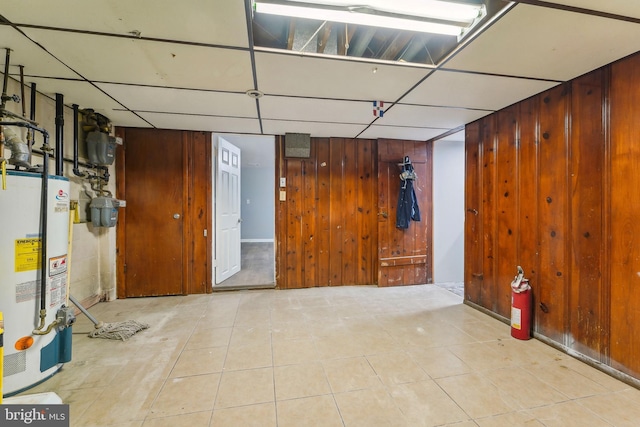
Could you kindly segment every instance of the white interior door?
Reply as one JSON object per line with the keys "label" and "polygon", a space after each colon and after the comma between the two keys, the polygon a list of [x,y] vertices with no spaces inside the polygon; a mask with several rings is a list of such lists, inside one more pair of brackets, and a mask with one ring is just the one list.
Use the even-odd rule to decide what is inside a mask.
{"label": "white interior door", "polygon": [[241,205],[240,192],[241,164],[240,159],[241,153],[240,149],[228,142],[222,137],[218,137],[218,146],[216,184],[216,246],[215,250],[216,256],[215,269],[216,285],[240,271],[241,267],[241,220],[240,213]]}

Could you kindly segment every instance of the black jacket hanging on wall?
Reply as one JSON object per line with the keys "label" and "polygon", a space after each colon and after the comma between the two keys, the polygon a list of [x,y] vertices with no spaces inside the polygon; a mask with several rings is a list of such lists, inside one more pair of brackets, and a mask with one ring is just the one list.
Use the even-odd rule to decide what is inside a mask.
{"label": "black jacket hanging on wall", "polygon": [[408,156],[405,156],[403,164],[402,163],[401,183],[397,208],[396,227],[400,229],[407,229],[411,220],[420,221],[420,213],[414,188],[413,183],[416,176],[412,165]]}

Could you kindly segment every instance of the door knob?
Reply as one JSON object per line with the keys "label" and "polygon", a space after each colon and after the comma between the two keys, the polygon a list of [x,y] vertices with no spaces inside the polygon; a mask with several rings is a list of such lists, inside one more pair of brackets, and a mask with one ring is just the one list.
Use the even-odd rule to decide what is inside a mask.
{"label": "door knob", "polygon": [[173,213],[173,217],[174,219],[178,219],[180,218],[180,214],[179,213],[175,213],[174,215]]}

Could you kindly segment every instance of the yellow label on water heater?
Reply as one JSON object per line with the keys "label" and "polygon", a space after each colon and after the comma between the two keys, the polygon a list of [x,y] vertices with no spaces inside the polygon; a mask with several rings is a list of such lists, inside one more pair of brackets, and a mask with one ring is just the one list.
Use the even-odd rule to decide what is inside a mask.
{"label": "yellow label on water heater", "polygon": [[41,238],[24,238],[24,239],[15,239],[15,272],[22,272],[40,269],[40,265],[39,261],[41,248]]}

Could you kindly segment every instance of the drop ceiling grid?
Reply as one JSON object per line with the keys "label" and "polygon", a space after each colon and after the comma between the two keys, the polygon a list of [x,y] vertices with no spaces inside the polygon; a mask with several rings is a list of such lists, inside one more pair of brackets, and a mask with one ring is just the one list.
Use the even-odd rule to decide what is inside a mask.
{"label": "drop ceiling grid", "polygon": [[523,79],[491,75],[456,72],[438,70],[433,73],[423,82],[401,100],[401,104],[416,104],[434,106],[442,106],[489,110],[495,111],[548,89],[560,83],[541,80]]}
{"label": "drop ceiling grid", "polygon": [[0,58],[0,64],[2,64],[2,72],[4,72],[5,56],[5,48],[11,49],[10,58],[10,62],[11,66],[9,72],[15,76],[19,76],[19,65],[23,65],[25,75],[33,75],[47,77],[70,78],[78,78],[79,76],[47,53],[26,37],[10,26],[0,25],[0,48],[2,48]]}
{"label": "drop ceiling grid", "polygon": [[640,18],[640,2],[633,0],[609,0],[605,1],[601,0],[546,0],[550,3],[553,3],[563,5],[587,9],[636,18]]}
{"label": "drop ceiling grid", "polygon": [[0,14],[15,24],[26,23],[33,25],[126,35],[133,31],[138,31],[146,37],[249,48],[244,2],[236,0],[181,0],[140,0],[132,1],[112,0],[90,1],[74,0],[52,1],[30,0],[3,0]]}
{"label": "drop ceiling grid", "polygon": [[355,124],[368,125],[373,119],[373,109],[371,101],[348,101],[302,98],[269,96],[269,94],[260,99],[260,105],[261,117],[264,119],[275,119],[320,122]]}
{"label": "drop ceiling grid", "polygon": [[96,85],[119,101],[129,109],[139,111],[170,113],[181,113],[207,115],[228,116],[251,118],[257,118],[256,102],[243,93],[235,93],[182,89],[102,83]]}
{"label": "drop ceiling grid", "polygon": [[196,115],[170,114],[147,112],[138,112],[139,115],[157,128],[162,129],[191,130],[219,132],[260,134],[260,125],[258,119],[253,119],[229,117],[216,117]]}
{"label": "drop ceiling grid", "polygon": [[89,83],[85,81],[73,80],[64,80],[44,78],[39,78],[25,77],[25,84],[35,83],[37,91],[55,99],[55,93],[63,94],[65,105],[77,104],[82,108],[92,108],[96,109],[113,110],[122,109],[123,106]]}
{"label": "drop ceiling grid", "polygon": [[94,81],[127,83],[174,87],[199,88],[214,90],[223,89],[230,91],[244,91],[253,86],[250,56],[249,52],[243,50],[212,48],[182,44],[149,41],[134,39],[37,29],[25,29],[25,33],[44,46],[64,63],[69,65],[86,79]]}
{"label": "drop ceiling grid", "polygon": [[114,125],[124,127],[135,127],[148,128],[152,127],[151,125],[133,113],[128,111],[118,110],[110,110],[96,109],[96,111],[104,115],[109,118]]}
{"label": "drop ceiling grid", "polygon": [[436,137],[447,131],[449,129],[407,127],[381,126],[374,124],[358,135],[358,138],[375,139],[379,138],[400,139],[420,141],[425,141]]}
{"label": "drop ceiling grid", "polygon": [[347,100],[372,101],[377,100],[393,102],[432,70],[422,68],[369,63],[360,61],[350,61],[299,55],[267,53],[258,51],[255,55],[258,88],[266,94],[279,95],[289,95],[320,98]]}
{"label": "drop ceiling grid", "polygon": [[279,120],[268,120],[264,119],[262,122],[265,134],[278,135],[283,135],[288,132],[291,133],[305,133],[309,134],[313,137],[347,137],[352,138],[359,134],[366,127],[365,125],[347,124],[327,122],[307,122]]}
{"label": "drop ceiling grid", "polygon": [[491,113],[491,111],[456,108],[419,106],[411,105],[397,104],[385,112],[384,116],[374,123],[379,126],[418,126],[428,128],[441,128],[452,129],[457,127],[474,121]]}
{"label": "drop ceiling grid", "polygon": [[445,64],[446,68],[514,76],[566,81],[632,53],[640,50],[640,25],[626,22],[577,13],[523,4],[518,4],[497,22],[463,49]]}

